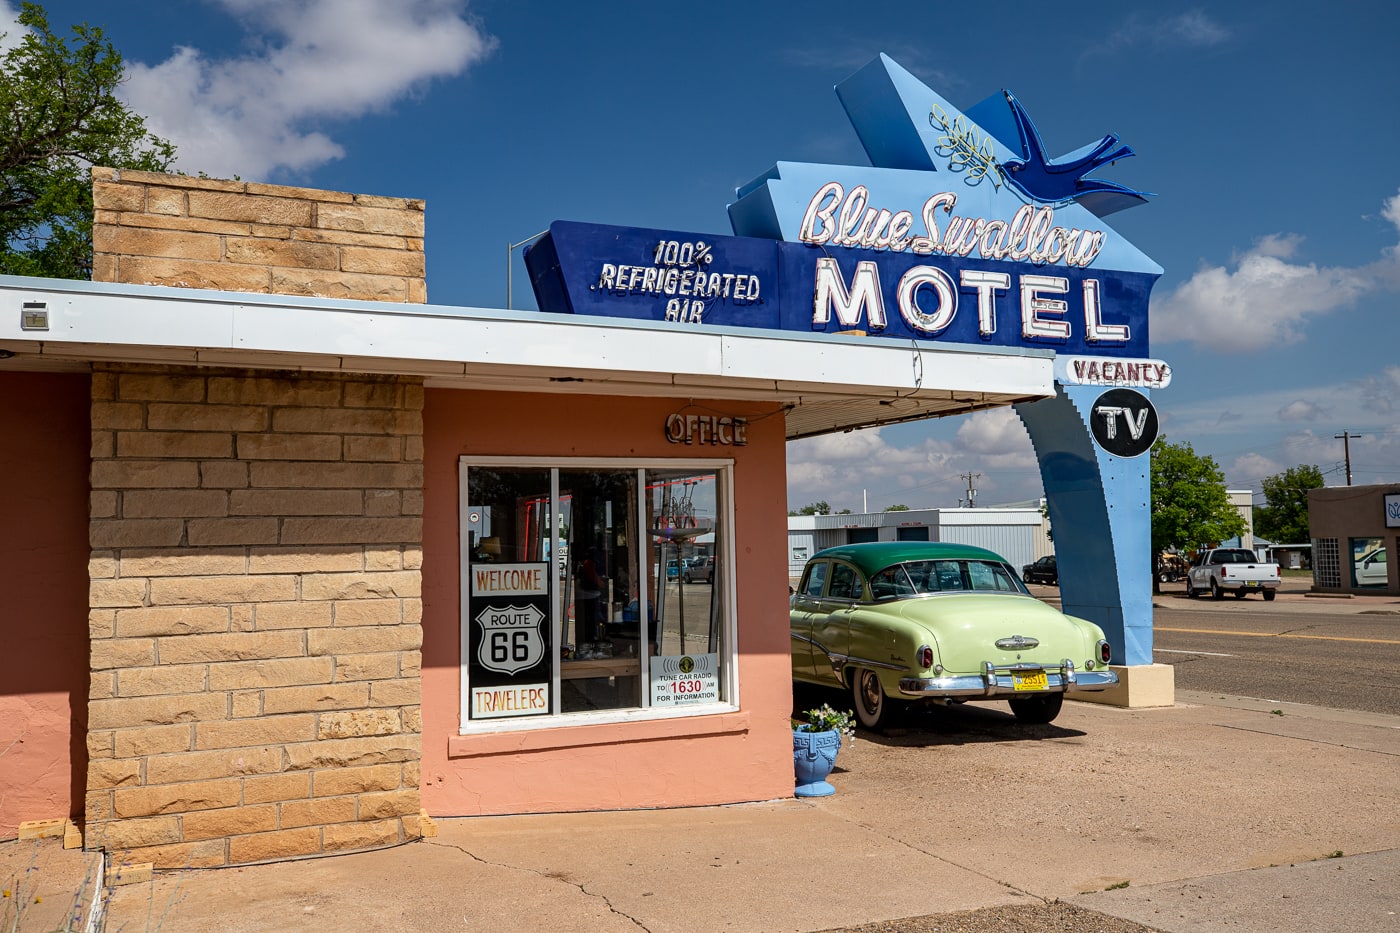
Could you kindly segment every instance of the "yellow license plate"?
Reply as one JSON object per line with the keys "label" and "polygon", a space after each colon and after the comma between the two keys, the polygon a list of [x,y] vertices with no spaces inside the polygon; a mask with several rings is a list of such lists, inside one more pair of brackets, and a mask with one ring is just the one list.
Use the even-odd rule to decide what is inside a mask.
{"label": "yellow license plate", "polygon": [[1042,691],[1048,689],[1048,678],[1044,671],[1025,673],[1013,673],[1013,690],[1018,691]]}

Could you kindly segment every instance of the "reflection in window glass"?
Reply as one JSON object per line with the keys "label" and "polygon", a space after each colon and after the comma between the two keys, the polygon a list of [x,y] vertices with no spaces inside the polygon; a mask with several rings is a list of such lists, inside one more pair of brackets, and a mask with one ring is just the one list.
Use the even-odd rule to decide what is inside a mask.
{"label": "reflection in window glass", "polygon": [[972,589],[982,591],[1018,592],[1018,588],[1012,581],[1010,572],[1005,565],[982,561],[967,561],[967,567]]}
{"label": "reflection in window glass", "polygon": [[859,599],[864,591],[860,576],[851,565],[836,562],[832,566],[832,577],[828,593],[829,598],[848,599]]}
{"label": "reflection in window glass", "polygon": [[830,565],[824,561],[820,561],[808,565],[807,575],[803,583],[802,595],[814,598],[820,598],[823,592],[827,573]]}
{"label": "reflection in window glass", "polygon": [[590,471],[561,469],[559,476],[561,515],[560,539],[568,570],[562,586],[560,610],[563,646],[561,664],[561,712],[640,707],[642,703],[639,656],[644,649],[635,612],[628,618],[625,610],[634,593],[637,470]]}
{"label": "reflection in window glass", "polygon": [[1386,587],[1388,583],[1388,555],[1384,540],[1378,537],[1350,539],[1352,556],[1353,582],[1354,587]]}
{"label": "reflection in window glass", "polygon": [[[718,478],[716,473],[650,469],[646,473],[648,520],[652,544],[646,581],[651,605],[655,607],[652,636],[654,653],[661,658],[679,658],[700,654],[714,654],[722,650],[723,625],[721,589],[724,566],[718,559],[717,538],[720,532],[720,500]],[[715,560],[687,573],[693,561]]]}

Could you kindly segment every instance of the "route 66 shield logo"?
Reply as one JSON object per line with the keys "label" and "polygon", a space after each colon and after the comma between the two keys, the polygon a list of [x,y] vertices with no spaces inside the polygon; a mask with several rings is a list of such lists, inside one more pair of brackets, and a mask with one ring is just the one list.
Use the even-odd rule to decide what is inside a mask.
{"label": "route 66 shield logo", "polygon": [[489,670],[509,675],[536,666],[544,657],[545,648],[542,630],[544,615],[537,607],[528,604],[522,608],[512,605],[506,607],[488,606],[477,615],[475,621],[481,628],[482,636],[478,644],[477,659],[481,666]]}

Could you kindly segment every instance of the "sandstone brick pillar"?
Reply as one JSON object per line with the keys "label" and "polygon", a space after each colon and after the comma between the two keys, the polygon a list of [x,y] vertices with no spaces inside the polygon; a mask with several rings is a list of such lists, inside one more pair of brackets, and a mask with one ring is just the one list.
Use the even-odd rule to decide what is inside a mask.
{"label": "sandstone brick pillar", "polygon": [[[422,489],[422,384],[416,377],[98,364],[92,378],[89,626],[91,642],[86,842],[159,867],[223,865],[380,846],[415,837],[419,833]],[[422,202],[94,168],[96,280],[367,299],[422,301]]]}
{"label": "sandstone brick pillar", "polygon": [[316,376],[157,367],[102,367],[93,376],[90,602],[91,674],[87,827],[89,841],[165,867],[226,864],[394,843],[418,832],[421,503],[421,385],[396,377]]}
{"label": "sandstone brick pillar", "polygon": [[163,285],[291,295],[425,303],[424,248],[424,202],[417,200],[94,167],[94,281]]}

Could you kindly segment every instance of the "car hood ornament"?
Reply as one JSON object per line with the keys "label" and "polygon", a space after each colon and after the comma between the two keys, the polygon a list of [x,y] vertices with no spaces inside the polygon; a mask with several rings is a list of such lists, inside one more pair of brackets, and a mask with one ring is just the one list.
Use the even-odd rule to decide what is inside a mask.
{"label": "car hood ornament", "polygon": [[1023,636],[1018,634],[1007,638],[998,639],[994,644],[999,649],[1010,651],[1018,651],[1031,649],[1039,646],[1039,640],[1035,638]]}

